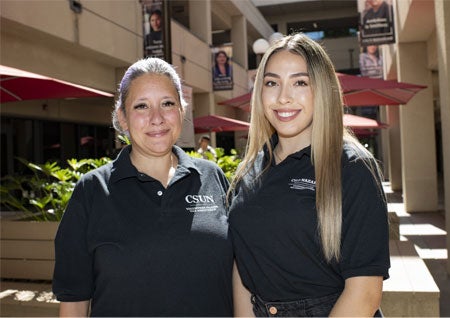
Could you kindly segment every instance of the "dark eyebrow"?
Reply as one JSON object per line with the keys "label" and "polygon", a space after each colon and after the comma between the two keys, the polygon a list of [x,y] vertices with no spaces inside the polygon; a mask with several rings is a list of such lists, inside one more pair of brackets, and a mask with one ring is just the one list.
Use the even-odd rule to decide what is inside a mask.
{"label": "dark eyebrow", "polygon": [[[295,73],[290,75],[289,77],[291,78],[305,76],[309,77],[309,74],[306,72],[298,72],[300,73]],[[277,74],[268,72],[264,74],[264,77],[268,76],[278,78],[280,78],[281,77]]]}

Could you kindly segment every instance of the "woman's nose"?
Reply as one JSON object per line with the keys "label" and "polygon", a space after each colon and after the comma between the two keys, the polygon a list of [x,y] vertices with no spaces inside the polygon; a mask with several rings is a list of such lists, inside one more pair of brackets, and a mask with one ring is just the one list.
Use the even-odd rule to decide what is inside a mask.
{"label": "woman's nose", "polygon": [[292,92],[291,88],[287,85],[282,85],[281,88],[278,98],[279,103],[282,104],[291,103],[292,101]]}
{"label": "woman's nose", "polygon": [[155,107],[150,110],[149,119],[151,124],[154,125],[159,125],[163,123],[164,122],[164,118],[162,114],[161,110],[159,107]]}

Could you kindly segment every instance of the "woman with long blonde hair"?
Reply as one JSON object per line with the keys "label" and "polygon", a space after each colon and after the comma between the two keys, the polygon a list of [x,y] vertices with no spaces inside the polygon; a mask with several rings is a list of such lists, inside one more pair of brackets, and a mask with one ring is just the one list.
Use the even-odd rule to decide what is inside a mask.
{"label": "woman with long blonde hair", "polygon": [[375,159],[343,126],[343,106],[340,86],[331,60],[319,44],[301,33],[282,39],[270,47],[263,57],[257,72],[251,104],[251,121],[246,154],[237,172],[229,193],[233,198],[230,209],[230,231],[237,263],[235,274],[235,315],[278,316],[379,316],[383,279],[388,279],[389,257],[387,207],[381,183],[382,175]]}

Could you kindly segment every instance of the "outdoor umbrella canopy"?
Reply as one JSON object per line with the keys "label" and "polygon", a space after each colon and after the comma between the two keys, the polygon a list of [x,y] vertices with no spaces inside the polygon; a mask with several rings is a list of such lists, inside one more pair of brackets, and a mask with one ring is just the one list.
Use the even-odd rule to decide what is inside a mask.
{"label": "outdoor umbrella canopy", "polygon": [[[340,82],[344,99],[345,106],[363,106],[386,105],[398,105],[405,104],[418,92],[428,86],[406,83],[393,80],[387,80],[351,75],[340,73],[336,73]],[[217,103],[228,106],[237,107],[245,111],[250,111],[251,92]]]}
{"label": "outdoor umbrella canopy", "polygon": [[347,106],[362,106],[385,105],[396,105],[405,104],[419,91],[427,87],[427,86],[413,84],[395,81],[396,80],[386,80],[374,78],[337,73],[338,78],[340,82],[344,98],[344,104]]}
{"label": "outdoor umbrella canopy", "polygon": [[344,126],[349,127],[353,129],[376,129],[387,128],[389,125],[377,121],[377,120],[351,114],[344,114],[343,116],[343,120]]}
{"label": "outdoor umbrella canopy", "polygon": [[244,94],[228,100],[223,101],[218,103],[220,105],[224,105],[241,108],[242,109],[246,111],[249,111],[251,97],[252,95],[252,91],[248,93]]}
{"label": "outdoor umbrella canopy", "polygon": [[250,123],[242,121],[221,116],[211,115],[205,116],[194,118],[194,127],[195,133],[214,132],[237,131],[244,131],[249,129]]}
{"label": "outdoor umbrella canopy", "polygon": [[113,97],[114,95],[110,93],[79,85],[44,76],[37,74],[13,68],[0,65],[0,102],[3,103],[16,101],[42,99],[69,98],[96,97]]}

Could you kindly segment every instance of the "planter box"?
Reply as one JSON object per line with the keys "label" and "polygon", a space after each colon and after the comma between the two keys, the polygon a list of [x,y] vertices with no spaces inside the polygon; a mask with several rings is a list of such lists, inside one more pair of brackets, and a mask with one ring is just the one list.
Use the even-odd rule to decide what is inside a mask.
{"label": "planter box", "polygon": [[59,222],[45,222],[27,221],[1,220],[1,244],[0,248],[1,252],[1,278],[29,279],[38,280],[51,280],[53,275],[54,261],[54,240]]}

